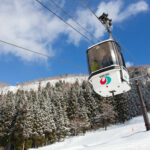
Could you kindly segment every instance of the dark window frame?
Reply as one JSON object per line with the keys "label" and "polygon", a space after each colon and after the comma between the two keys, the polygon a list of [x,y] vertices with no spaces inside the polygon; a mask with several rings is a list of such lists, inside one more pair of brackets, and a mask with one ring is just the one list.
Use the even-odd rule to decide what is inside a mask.
{"label": "dark window frame", "polygon": [[[126,67],[123,55],[122,53],[121,48],[117,42],[113,42],[115,43],[115,49],[117,54],[117,58],[120,66],[122,66],[126,68]],[[120,61],[119,54],[121,57],[121,63]]]}
{"label": "dark window frame", "polygon": [[[89,74],[90,74],[97,71],[108,67],[114,65],[120,65],[118,57],[118,52],[117,54],[116,45],[115,47],[116,43],[118,45],[115,41],[111,40],[110,41],[106,41],[93,46],[94,47],[89,48],[87,51],[87,58],[88,68]],[[110,49],[109,50],[112,61],[113,62],[112,65],[111,65],[104,67],[100,68],[94,71],[92,71],[91,67],[92,65],[90,61],[90,54],[89,53],[92,49],[93,48],[99,45],[106,44],[106,43],[109,45],[106,45],[110,47]],[[111,54],[114,53],[114,56]],[[110,45],[111,43],[111,47]],[[93,50],[94,52],[94,49]]]}

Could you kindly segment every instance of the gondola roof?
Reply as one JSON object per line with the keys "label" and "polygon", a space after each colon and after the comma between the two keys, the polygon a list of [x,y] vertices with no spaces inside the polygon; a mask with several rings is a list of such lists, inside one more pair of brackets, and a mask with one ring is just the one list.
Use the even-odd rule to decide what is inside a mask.
{"label": "gondola roof", "polygon": [[[91,51],[91,48],[100,44],[107,42],[112,41],[116,43],[117,43],[118,46],[118,43],[112,39],[107,39],[109,40],[105,40],[96,44],[89,47],[88,46],[87,53],[90,49]],[[119,47],[120,47],[120,46],[119,45]]]}

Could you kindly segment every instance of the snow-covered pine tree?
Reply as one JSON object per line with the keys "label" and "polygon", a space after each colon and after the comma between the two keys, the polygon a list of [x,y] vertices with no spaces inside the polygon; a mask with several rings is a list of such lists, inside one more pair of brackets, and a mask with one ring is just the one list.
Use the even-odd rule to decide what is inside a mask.
{"label": "snow-covered pine tree", "polygon": [[95,99],[92,94],[92,90],[89,84],[87,84],[89,83],[85,84],[85,88],[84,97],[86,102],[86,106],[88,109],[88,113],[87,113],[90,120],[90,124],[92,128],[94,120],[94,119],[96,116],[98,112],[98,108],[99,109]]}
{"label": "snow-covered pine tree", "polygon": [[128,99],[126,98],[124,94],[119,94],[121,95],[116,95],[114,98],[114,110],[116,111],[117,115],[116,116],[117,122],[119,122],[123,123],[128,120],[130,119],[130,108]]}
{"label": "snow-covered pine tree", "polygon": [[[102,97],[93,91],[92,92],[92,97],[93,95],[95,102],[96,100],[97,108],[95,111],[96,111],[96,116],[99,116],[101,113],[102,112],[101,107],[102,107],[101,104],[103,101],[107,101],[106,98]],[[94,120],[92,122],[92,128],[95,129],[102,127],[101,126],[100,122],[95,118],[97,117],[94,117]]]}
{"label": "snow-covered pine tree", "polygon": [[88,116],[88,109],[86,105],[85,99],[83,95],[83,91],[81,91],[78,97],[79,109],[79,116],[80,124],[78,126],[78,132],[85,133],[87,129],[88,130],[90,127],[90,120]]}
{"label": "snow-covered pine tree", "polygon": [[[27,147],[28,141],[29,139],[32,134],[32,122],[31,107],[29,102],[24,91],[18,91],[16,97],[16,98],[18,102],[16,110],[16,114],[18,115],[15,121],[12,133],[11,134],[11,142],[15,148],[19,149],[17,150],[21,150],[25,147],[25,143]],[[26,143],[27,141],[27,145]]]}
{"label": "snow-covered pine tree", "polygon": [[54,103],[53,107],[54,107],[53,109],[54,113],[54,118],[56,127],[56,131],[57,141],[62,140],[65,138],[68,132],[68,130],[65,125],[66,121],[65,123],[64,116],[64,114],[62,106],[61,105],[61,101],[63,100],[60,100],[64,97],[60,94],[62,93],[56,92],[55,93],[53,98],[52,99],[53,103]]}
{"label": "snow-covered pine tree", "polygon": [[49,98],[48,90],[49,92],[48,88],[44,88],[46,89],[43,89],[41,95],[38,96],[38,98],[40,102],[41,115],[43,127],[42,130],[43,128],[43,133],[45,134],[46,144],[50,144],[54,142],[56,138],[55,135],[56,130],[56,126],[54,120],[54,118],[52,110],[52,104],[50,96]]}
{"label": "snow-covered pine tree", "polygon": [[32,146],[35,147],[41,146],[44,142],[45,144],[45,135],[43,131],[43,125],[42,118],[43,120],[42,115],[42,110],[40,109],[40,105],[38,99],[38,93],[34,91],[30,91],[30,100],[32,104],[32,114],[33,118],[32,131]]}
{"label": "snow-covered pine tree", "polygon": [[68,99],[68,95],[65,91],[64,95],[63,93],[60,98],[62,110],[63,114],[65,127],[66,129],[65,128],[66,132],[66,135],[69,135],[70,130],[69,126],[70,128],[70,123],[67,113]]}
{"label": "snow-covered pine tree", "polygon": [[141,80],[141,86],[142,84],[141,88],[142,90],[142,94],[147,110],[148,111],[150,111],[150,80],[147,76],[147,78],[143,78],[145,79]]}
{"label": "snow-covered pine tree", "polygon": [[79,106],[78,102],[76,89],[72,86],[69,92],[68,103],[67,113],[70,120],[72,120],[79,117],[79,112],[78,114],[79,110]]}
{"label": "snow-covered pine tree", "polygon": [[7,94],[1,95],[0,104],[1,102],[0,109],[0,144],[1,146],[5,146],[9,145],[9,147],[11,146],[10,141],[11,126],[14,118],[15,112],[15,100],[14,96],[12,92],[8,92]]}
{"label": "snow-covered pine tree", "polygon": [[125,94],[128,100],[130,109],[129,110],[130,117],[134,117],[141,114],[141,109],[140,102],[137,90],[137,86],[136,86],[135,82],[132,82],[131,86],[131,90],[127,93]]}
{"label": "snow-covered pine tree", "polygon": [[101,114],[99,114],[94,118],[98,120],[96,121],[99,121],[100,125],[101,123],[102,125],[105,129],[106,130],[107,130],[107,126],[115,122],[115,117],[116,113],[113,108],[112,105],[109,104],[104,101],[101,103]]}

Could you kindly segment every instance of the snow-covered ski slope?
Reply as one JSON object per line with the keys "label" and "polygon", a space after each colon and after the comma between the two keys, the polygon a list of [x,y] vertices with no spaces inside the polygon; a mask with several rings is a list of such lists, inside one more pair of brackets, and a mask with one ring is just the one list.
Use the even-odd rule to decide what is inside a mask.
{"label": "snow-covered ski slope", "polygon": [[[64,142],[60,142],[52,145],[39,148],[33,150],[150,150],[150,131],[146,131],[145,128],[144,122],[142,116],[134,118],[133,119],[129,121],[124,124],[116,125],[110,127],[109,126],[107,131],[105,131],[102,129],[101,129],[97,131],[89,132],[84,136],[79,136],[71,138],[66,139]],[[150,114],[149,112],[149,116],[150,118]]]}
{"label": "snow-covered ski slope", "polygon": [[9,86],[0,88],[0,93],[8,93],[6,92],[11,91],[15,93],[18,89],[23,90],[29,91],[30,90],[37,90],[40,82],[41,86],[41,87],[45,87],[48,82],[50,82],[51,85],[55,85],[56,83],[60,81],[64,81],[66,83],[76,83],[74,82],[78,81],[80,85],[83,81],[88,79],[88,76],[86,75],[69,75],[67,76],[62,77],[58,77],[47,79],[46,79],[39,81],[28,82],[21,84],[20,84],[16,86]]}

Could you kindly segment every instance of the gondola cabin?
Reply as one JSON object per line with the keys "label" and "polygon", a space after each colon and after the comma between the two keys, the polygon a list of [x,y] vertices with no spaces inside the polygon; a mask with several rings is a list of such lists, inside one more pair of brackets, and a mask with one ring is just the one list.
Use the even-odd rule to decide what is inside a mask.
{"label": "gondola cabin", "polygon": [[120,45],[119,47],[118,43],[111,39],[104,41],[93,46],[88,48],[87,53],[87,58],[89,71],[90,75],[89,77],[89,81],[92,85],[95,92],[100,95],[104,97],[108,97],[114,95],[120,94],[129,91],[131,88],[129,82],[129,75],[127,70],[125,64],[121,50]]}

